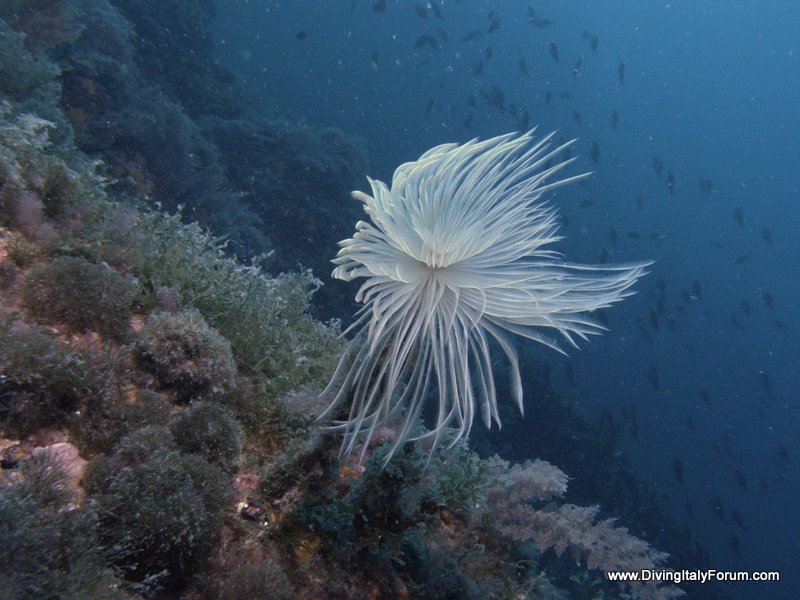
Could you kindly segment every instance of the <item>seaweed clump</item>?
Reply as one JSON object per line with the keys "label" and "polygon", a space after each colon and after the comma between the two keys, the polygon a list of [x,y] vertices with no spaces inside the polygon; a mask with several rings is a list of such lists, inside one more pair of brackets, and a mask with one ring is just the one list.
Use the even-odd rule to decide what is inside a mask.
{"label": "seaweed clump", "polygon": [[35,267],[28,272],[21,291],[23,301],[30,314],[41,323],[64,323],[72,332],[81,333],[95,331],[115,339],[122,339],[126,337],[130,327],[130,309],[139,286],[132,278],[123,276],[105,264],[93,264],[81,257],[59,256],[48,263]]}
{"label": "seaweed clump", "polygon": [[198,455],[210,463],[219,466],[223,471],[230,472],[235,470],[241,454],[241,428],[231,412],[219,404],[211,403],[199,403],[180,414],[170,424],[170,430],[176,442],[178,449],[185,453]]}
{"label": "seaweed clump", "polygon": [[89,506],[77,506],[72,502],[76,499],[67,486],[67,476],[57,461],[46,452],[22,462],[15,481],[0,485],[0,562],[4,566],[0,571],[0,594],[4,598],[28,598],[32,600],[44,600],[54,598],[70,598],[88,600],[109,600],[128,597],[122,590],[118,573],[109,565],[113,550],[101,542],[99,525],[96,513]]}
{"label": "seaweed clump", "polygon": [[101,523],[109,544],[120,545],[126,549],[120,565],[130,570],[129,577],[135,580],[144,580],[163,575],[165,582],[173,584],[190,575],[210,553],[221,524],[221,512],[227,496],[227,482],[220,472],[199,457],[166,452],[154,454],[138,468],[126,468],[110,481],[107,491],[96,498]]}
{"label": "seaweed clump", "polygon": [[102,386],[97,374],[83,353],[62,342],[51,332],[38,326],[8,321],[0,324],[0,410],[0,423],[10,434],[27,435],[42,427],[69,421],[87,398],[94,397],[101,392]]}
{"label": "seaweed clump", "polygon": [[311,297],[322,283],[309,272],[285,273],[272,278],[262,270],[257,260],[247,265],[232,259],[225,252],[226,244],[208,233],[195,223],[183,224],[179,215],[146,212],[139,215],[132,229],[136,255],[132,267],[152,304],[162,304],[164,296],[173,298],[170,302],[180,307],[194,307],[207,323],[228,340],[239,373],[251,380],[258,392],[274,398],[298,387],[318,387],[324,385],[343,348],[338,322],[321,323],[308,313]]}
{"label": "seaweed clump", "polygon": [[184,402],[194,398],[209,397],[229,391],[233,387],[236,369],[229,342],[210,326],[196,308],[177,313],[155,312],[148,316],[141,330],[136,346],[136,356],[143,369],[154,374],[162,385],[175,391],[178,400]]}

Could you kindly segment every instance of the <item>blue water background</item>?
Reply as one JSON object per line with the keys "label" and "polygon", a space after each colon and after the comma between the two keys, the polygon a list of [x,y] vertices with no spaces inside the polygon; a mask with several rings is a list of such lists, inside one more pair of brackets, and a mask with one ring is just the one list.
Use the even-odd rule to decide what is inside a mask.
{"label": "blue water background", "polygon": [[[557,129],[565,139],[578,138],[574,152],[581,156],[571,171],[594,170],[588,183],[560,189],[552,199],[569,221],[559,247],[570,260],[595,263],[606,246],[610,263],[654,259],[651,274],[637,285],[639,294],[609,311],[611,332],[569,353],[577,381],[574,390],[562,378],[564,360],[543,347],[527,351],[552,362],[557,384],[593,419],[606,407],[618,415],[623,406],[635,405],[639,427],[638,440],[623,434],[620,448],[636,471],[711,554],[711,567],[720,570],[780,570],[781,584],[737,584],[726,587],[736,597],[796,598],[800,552],[800,387],[797,307],[800,299],[800,97],[800,1],[639,2],[536,2],[537,16],[557,21],[550,29],[534,29],[527,20],[527,2],[440,1],[444,19],[418,17],[411,1],[388,0],[386,11],[374,12],[371,1],[299,0],[276,2],[226,0],[219,2],[215,38],[220,59],[242,77],[253,91],[286,114],[319,126],[336,126],[363,139],[370,158],[370,175],[388,181],[395,167],[437,144],[516,131],[520,120],[508,112],[510,102],[525,109],[542,133]],[[666,283],[666,303],[656,331],[649,319],[659,277]],[[504,90],[505,113],[486,105],[480,94],[492,85]],[[490,9],[496,13],[501,28],[472,42],[460,40],[470,31],[488,29]],[[413,48],[420,34],[436,36],[439,48]],[[677,482],[672,465],[676,456],[685,467],[685,484]],[[714,496],[723,502],[725,523],[710,508]],[[598,35],[598,52],[593,54],[583,31]],[[676,177],[672,196],[663,179],[669,169]],[[602,152],[596,166],[588,156],[595,141]],[[711,195],[700,190],[701,177],[714,183]],[[559,65],[549,55],[551,40],[559,47]],[[653,171],[653,157],[664,161],[660,179]],[[744,530],[732,521],[733,508],[743,515]],[[483,59],[484,75],[475,76],[470,67]],[[772,313],[763,300],[765,290],[775,299]],[[619,63],[625,62],[625,84],[618,83]],[[609,228],[618,233],[617,248],[610,247]],[[615,132],[609,120],[614,109],[620,118]],[[734,533],[741,545],[741,557],[731,547]],[[517,67],[521,56],[527,61],[528,77]],[[746,490],[737,482],[736,469],[746,477]],[[582,55],[581,71],[573,78],[573,66]],[[682,288],[693,297],[687,305],[680,297]],[[474,93],[478,104],[473,110],[466,101]],[[741,227],[733,216],[737,208],[744,217]],[[702,288],[698,299],[691,286],[696,280]],[[448,32],[448,43],[439,38],[439,27]],[[658,373],[658,391],[647,377]],[[772,244],[764,240],[764,227],[772,233]],[[750,304],[751,315],[744,314],[742,298]],[[471,129],[463,125],[472,112]],[[664,320],[674,318],[674,331]]]}

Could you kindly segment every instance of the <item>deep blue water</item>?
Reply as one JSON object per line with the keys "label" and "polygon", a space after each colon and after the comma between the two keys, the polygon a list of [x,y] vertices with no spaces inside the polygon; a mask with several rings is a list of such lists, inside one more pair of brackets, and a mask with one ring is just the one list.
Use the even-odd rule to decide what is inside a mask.
{"label": "deep blue water", "polygon": [[[220,59],[282,112],[320,126],[334,126],[363,139],[370,156],[370,175],[389,181],[394,167],[435,145],[516,131],[526,109],[530,124],[578,140],[575,149],[580,158],[572,169],[595,171],[586,184],[560,189],[552,200],[568,219],[559,248],[571,260],[596,263],[604,249],[610,262],[654,259],[651,273],[637,286],[638,294],[608,311],[611,331],[563,359],[544,348],[528,349],[552,363],[557,381],[590,418],[609,408],[618,416],[623,407],[635,406],[639,439],[625,432],[620,448],[639,474],[710,553],[712,567],[719,570],[779,570],[780,584],[737,583],[726,588],[738,598],[795,598],[799,586],[800,534],[800,377],[797,366],[799,321],[795,312],[800,296],[800,56],[800,1],[535,2],[536,16],[556,21],[550,28],[533,28],[525,1],[440,0],[442,19],[422,3],[423,20],[412,1],[388,0],[385,11],[374,11],[370,0],[295,0],[279,2],[220,0],[215,38]],[[504,93],[504,113],[488,105],[482,96],[494,85]],[[469,42],[462,39],[471,31],[489,29],[491,10],[500,28]],[[561,376],[567,359],[576,375],[574,389]],[[414,48],[423,33],[434,37],[437,47]],[[674,474],[676,458],[684,466],[683,484]],[[601,151],[596,165],[589,156],[593,142]],[[665,179],[670,170],[676,179],[670,195]],[[557,45],[559,64],[551,58],[550,43]],[[654,170],[654,158],[664,163],[660,177]],[[725,520],[711,508],[717,497]],[[613,130],[610,116],[616,110],[620,121]],[[710,192],[701,190],[701,178],[711,182]],[[742,515],[743,527],[734,522],[733,510]],[[591,51],[591,34],[597,36],[597,53]],[[624,84],[619,81],[620,63],[624,63]],[[519,69],[524,56],[528,75]]]}

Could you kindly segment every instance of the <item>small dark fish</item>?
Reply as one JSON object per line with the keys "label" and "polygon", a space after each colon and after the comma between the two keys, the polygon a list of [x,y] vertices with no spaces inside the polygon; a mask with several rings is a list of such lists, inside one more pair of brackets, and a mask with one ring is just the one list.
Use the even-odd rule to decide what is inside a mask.
{"label": "small dark fish", "polygon": [[523,75],[528,76],[529,73],[528,68],[527,62],[525,58],[526,57],[521,57],[518,62],[518,68]]}
{"label": "small dark fish", "polygon": [[563,99],[571,99],[574,97],[573,93],[567,90],[559,92],[559,97]]}
{"label": "small dark fish", "polygon": [[620,84],[624,84],[625,72],[625,66],[624,62],[620,62],[619,66],[618,67],[618,76],[619,82]]}
{"label": "small dark fish", "polygon": [[772,399],[773,395],[770,378],[767,372],[763,369],[759,371],[759,375],[762,389],[766,394],[768,398]]}
{"label": "small dark fish", "polygon": [[429,115],[432,110],[434,105],[434,99],[435,98],[431,97],[426,101],[425,108],[425,115]]}
{"label": "small dark fish", "polygon": [[663,161],[657,157],[654,157],[652,161],[652,166],[654,171],[659,178],[661,177],[663,169]]}
{"label": "small dark fish", "polygon": [[658,372],[654,366],[650,366],[647,373],[647,379],[655,391],[659,391],[659,376]]}
{"label": "small dark fish", "polygon": [[597,319],[597,320],[607,328],[609,327],[609,320],[606,311],[602,309],[597,309],[592,313]]}
{"label": "small dark fish", "polygon": [[663,314],[665,311],[665,296],[659,292],[654,298],[655,304],[654,310],[658,314]]}
{"label": "small dark fish", "polygon": [[666,182],[670,195],[674,194],[675,180],[675,175],[668,169],[666,177]]}
{"label": "small dark fish", "polygon": [[689,293],[684,287],[680,292],[681,297],[684,303],[688,304],[692,302],[692,298]]}
{"label": "small dark fish", "polygon": [[788,329],[788,328],[787,324],[783,321],[778,319],[775,319],[773,323],[776,329],[782,330],[784,331]]}
{"label": "small dark fish", "polygon": [[615,109],[611,114],[610,121],[611,119],[611,125],[613,130],[616,130],[618,122],[619,122],[619,114],[617,110]]}
{"label": "small dark fish", "polygon": [[580,201],[579,208],[584,209],[594,206],[596,202],[592,200],[585,200],[581,202]]}
{"label": "small dark fish", "polygon": [[638,441],[638,422],[635,405],[631,403],[631,404],[622,406],[622,414],[623,420],[626,424],[629,432],[634,439]]}
{"label": "small dark fish", "polygon": [[709,392],[705,389],[701,389],[700,392],[701,398],[705,404],[710,405],[711,405],[711,398]]}
{"label": "small dark fish", "polygon": [[667,238],[667,234],[662,233],[658,232],[651,232],[650,237],[651,240],[655,242],[660,242]]}
{"label": "small dark fish", "polygon": [[735,258],[731,261],[733,265],[738,265],[736,266],[742,265],[748,262],[750,258],[750,254],[749,253],[745,253],[745,254],[740,255]]}
{"label": "small dark fish", "polygon": [[656,290],[658,293],[658,298],[662,298],[666,297],[667,293],[667,283],[663,277],[659,277],[656,281]]}
{"label": "small dark fish", "polygon": [[439,27],[437,31],[437,32],[439,39],[446,43],[449,41],[449,36],[447,32],[444,28],[440,27]]}
{"label": "small dark fish", "polygon": [[296,39],[301,41],[307,39],[308,35],[306,31],[299,31],[295,33],[295,37]]}
{"label": "small dark fish", "polygon": [[719,518],[722,523],[725,523],[726,521],[724,510],[721,499],[717,496],[711,497],[710,507],[712,512]]}
{"label": "small dark fish", "polygon": [[732,312],[729,316],[729,321],[731,325],[732,326],[736,329],[744,329],[744,327],[739,320],[737,314]]}
{"label": "small dark fish", "polygon": [[483,73],[484,64],[483,60],[481,60],[477,62],[472,64],[471,68],[472,74],[476,76],[478,75],[482,75]]}
{"label": "small dark fish", "polygon": [[554,20],[546,18],[541,18],[537,17],[533,8],[529,6],[528,9],[528,19],[530,24],[535,28],[539,29],[543,29],[548,28],[555,24]]}
{"label": "small dark fish", "polygon": [[741,470],[737,469],[734,472],[737,484],[743,491],[748,492],[748,487],[747,480],[744,474]]}
{"label": "small dark fish", "polygon": [[485,89],[480,92],[486,103],[490,106],[495,108],[501,112],[505,112],[504,95],[503,91],[498,86],[491,86]]}
{"label": "small dark fish", "polygon": [[735,524],[741,529],[745,529],[744,522],[743,518],[741,514],[736,508],[731,510],[731,516]]}
{"label": "small dark fish", "polygon": [[618,430],[614,420],[614,414],[610,408],[605,408],[601,410],[600,419],[600,437],[606,436],[610,433]]}
{"label": "small dark fish", "polygon": [[484,52],[485,57],[487,62],[493,57],[493,52],[494,52],[492,47],[487,47]]}
{"label": "small dark fish", "polygon": [[721,458],[725,458],[722,448],[720,444],[717,440],[716,440],[712,442],[712,448],[717,455]]}
{"label": "small dark fish", "polygon": [[696,432],[696,427],[695,423],[692,418],[688,418],[687,417],[686,422],[687,429],[692,432]]}
{"label": "small dark fish", "polygon": [[761,232],[762,236],[762,240],[763,238],[768,244],[772,244],[773,242],[773,236],[771,230],[767,227],[763,227]]}
{"label": "small dark fish", "polygon": [[656,311],[651,308],[648,309],[650,324],[656,331],[660,331],[659,320]]}
{"label": "small dark fish", "polygon": [[674,457],[672,461],[672,465],[673,473],[675,477],[679,484],[684,485],[684,466],[682,462],[678,457]]}
{"label": "small dark fish", "polygon": [[722,456],[738,464],[742,464],[742,453],[732,448],[731,437],[728,432],[724,432],[716,438],[714,443],[718,445],[718,449]]}
{"label": "small dark fish", "polygon": [[782,445],[777,446],[777,455],[781,462],[785,464],[789,464],[789,457],[787,449]]}
{"label": "small dark fish", "polygon": [[387,0],[378,0],[372,4],[372,9],[377,12],[381,12],[385,10],[387,7]]}
{"label": "small dark fish", "polygon": [[552,97],[552,95],[550,91],[547,91],[545,94],[544,98],[545,100],[545,105],[548,105]]}
{"label": "small dark fish", "polygon": [[575,122],[578,126],[581,126],[582,122],[582,118],[579,112],[575,110],[572,115]]}
{"label": "small dark fish", "polygon": [[607,248],[603,247],[600,254],[598,258],[598,263],[601,264],[605,264],[608,262],[609,256],[609,252]]}
{"label": "small dark fish", "polygon": [[597,54],[598,44],[599,40],[597,36],[593,34],[590,39],[590,45],[593,54]]}
{"label": "small dark fish", "polygon": [[491,9],[488,15],[488,18],[490,22],[489,27],[487,31],[488,33],[492,33],[500,29],[500,22],[498,16],[496,12]]}
{"label": "small dark fish", "polygon": [[744,215],[742,209],[738,207],[734,209],[733,214],[734,219],[738,225],[739,227],[743,227],[744,223]]}
{"label": "small dark fish", "polygon": [[437,39],[430,35],[424,34],[419,36],[417,40],[415,45],[415,49],[427,47],[434,49],[438,48],[438,44]]}
{"label": "small dark fish", "polygon": [[591,158],[595,164],[599,163],[601,151],[598,142],[593,142],[590,150],[590,154]]}
{"label": "small dark fish", "polygon": [[649,330],[647,329],[643,320],[641,319],[637,319],[636,324],[643,338],[648,345],[653,346],[653,340]]}
{"label": "small dark fish", "polygon": [[486,33],[480,29],[471,31],[461,38],[461,42],[471,42],[476,40],[482,37]]}
{"label": "small dark fish", "polygon": [[555,42],[551,41],[549,45],[549,52],[552,59],[557,65],[560,62],[559,57],[559,53],[558,48]]}
{"label": "small dark fish", "polygon": [[564,376],[567,381],[573,388],[576,387],[575,382],[574,374],[574,370],[571,362],[567,361],[564,366]]}
{"label": "small dark fish", "polygon": [[546,387],[549,388],[551,387],[551,367],[549,362],[545,361],[542,366],[541,378]]}
{"label": "small dark fish", "polygon": [[699,281],[698,280],[694,280],[691,285],[691,287],[693,294],[698,298],[696,299],[701,299],[702,297],[702,287]]}
{"label": "small dark fish", "polygon": [[740,542],[738,537],[735,533],[731,533],[730,538],[730,546],[733,551],[737,557],[741,557],[741,547]]}
{"label": "small dark fish", "polygon": [[471,129],[472,124],[473,114],[471,111],[462,121],[462,126],[463,124],[464,129]]}
{"label": "small dark fish", "polygon": [[641,235],[637,232],[633,231],[631,231],[627,233],[627,235],[628,239],[635,240],[639,240],[641,239]]}
{"label": "small dark fish", "polygon": [[609,229],[608,236],[609,242],[612,247],[616,247],[617,246],[618,236],[617,232],[613,227]]}
{"label": "small dark fish", "polygon": [[530,120],[528,111],[526,109],[522,109],[517,120],[517,129],[520,131],[528,131],[530,128]]}
{"label": "small dark fish", "polygon": [[378,65],[378,61],[379,59],[377,50],[373,49],[370,53],[370,61],[373,69],[377,71]]}
{"label": "small dark fish", "polygon": [[710,196],[713,192],[713,185],[710,179],[700,178],[698,186],[701,191],[702,192]]}
{"label": "small dark fish", "polygon": [[640,211],[642,209],[644,201],[644,198],[642,194],[638,194],[636,200],[637,207]]}
{"label": "small dark fish", "polygon": [[748,317],[750,317],[751,313],[751,306],[748,300],[744,298],[743,297],[740,301],[740,307],[743,313]]}
{"label": "small dark fish", "polygon": [[428,2],[420,2],[416,4],[414,9],[417,16],[426,21],[431,17],[431,13],[435,14],[439,19],[443,18],[440,7],[436,3],[431,0],[426,1]]}
{"label": "small dark fish", "polygon": [[761,290],[761,296],[762,300],[769,311],[772,312],[774,307],[774,303],[772,294],[766,290]]}
{"label": "small dark fish", "polygon": [[573,79],[577,78],[580,74],[582,63],[583,58],[581,55],[576,61],[574,64],[572,73],[572,77]]}

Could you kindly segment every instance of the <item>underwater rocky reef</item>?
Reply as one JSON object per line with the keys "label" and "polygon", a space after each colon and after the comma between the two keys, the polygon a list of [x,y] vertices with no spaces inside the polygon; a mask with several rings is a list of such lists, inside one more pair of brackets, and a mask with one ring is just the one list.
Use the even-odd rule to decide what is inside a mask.
{"label": "underwater rocky reef", "polygon": [[[179,1],[161,13],[162,3],[97,0],[13,0],[0,5],[0,560],[0,598],[170,598],[240,600],[260,598],[673,598],[684,592],[669,585],[609,583],[603,570],[670,568],[669,551],[702,565],[702,550],[663,516],[653,547],[639,536],[659,509],[613,453],[615,428],[586,424],[541,374],[527,375],[526,387],[542,400],[541,417],[560,421],[559,432],[537,438],[538,447],[505,452],[490,433],[477,433],[473,445],[406,442],[385,467],[383,458],[398,434],[388,426],[371,438],[362,462],[338,458],[339,438],[321,431],[315,419],[327,403],[318,397],[345,347],[338,322],[318,319],[346,296],[344,286],[328,293],[316,275],[327,273],[329,256],[315,254],[314,248],[334,248],[358,216],[347,195],[366,165],[359,141],[339,131],[290,122],[260,105],[248,105],[236,79],[213,61],[209,26],[214,3]],[[597,451],[593,463],[568,447],[576,435]],[[509,414],[506,428],[520,427],[521,420]],[[614,504],[622,486],[628,500]]]}

